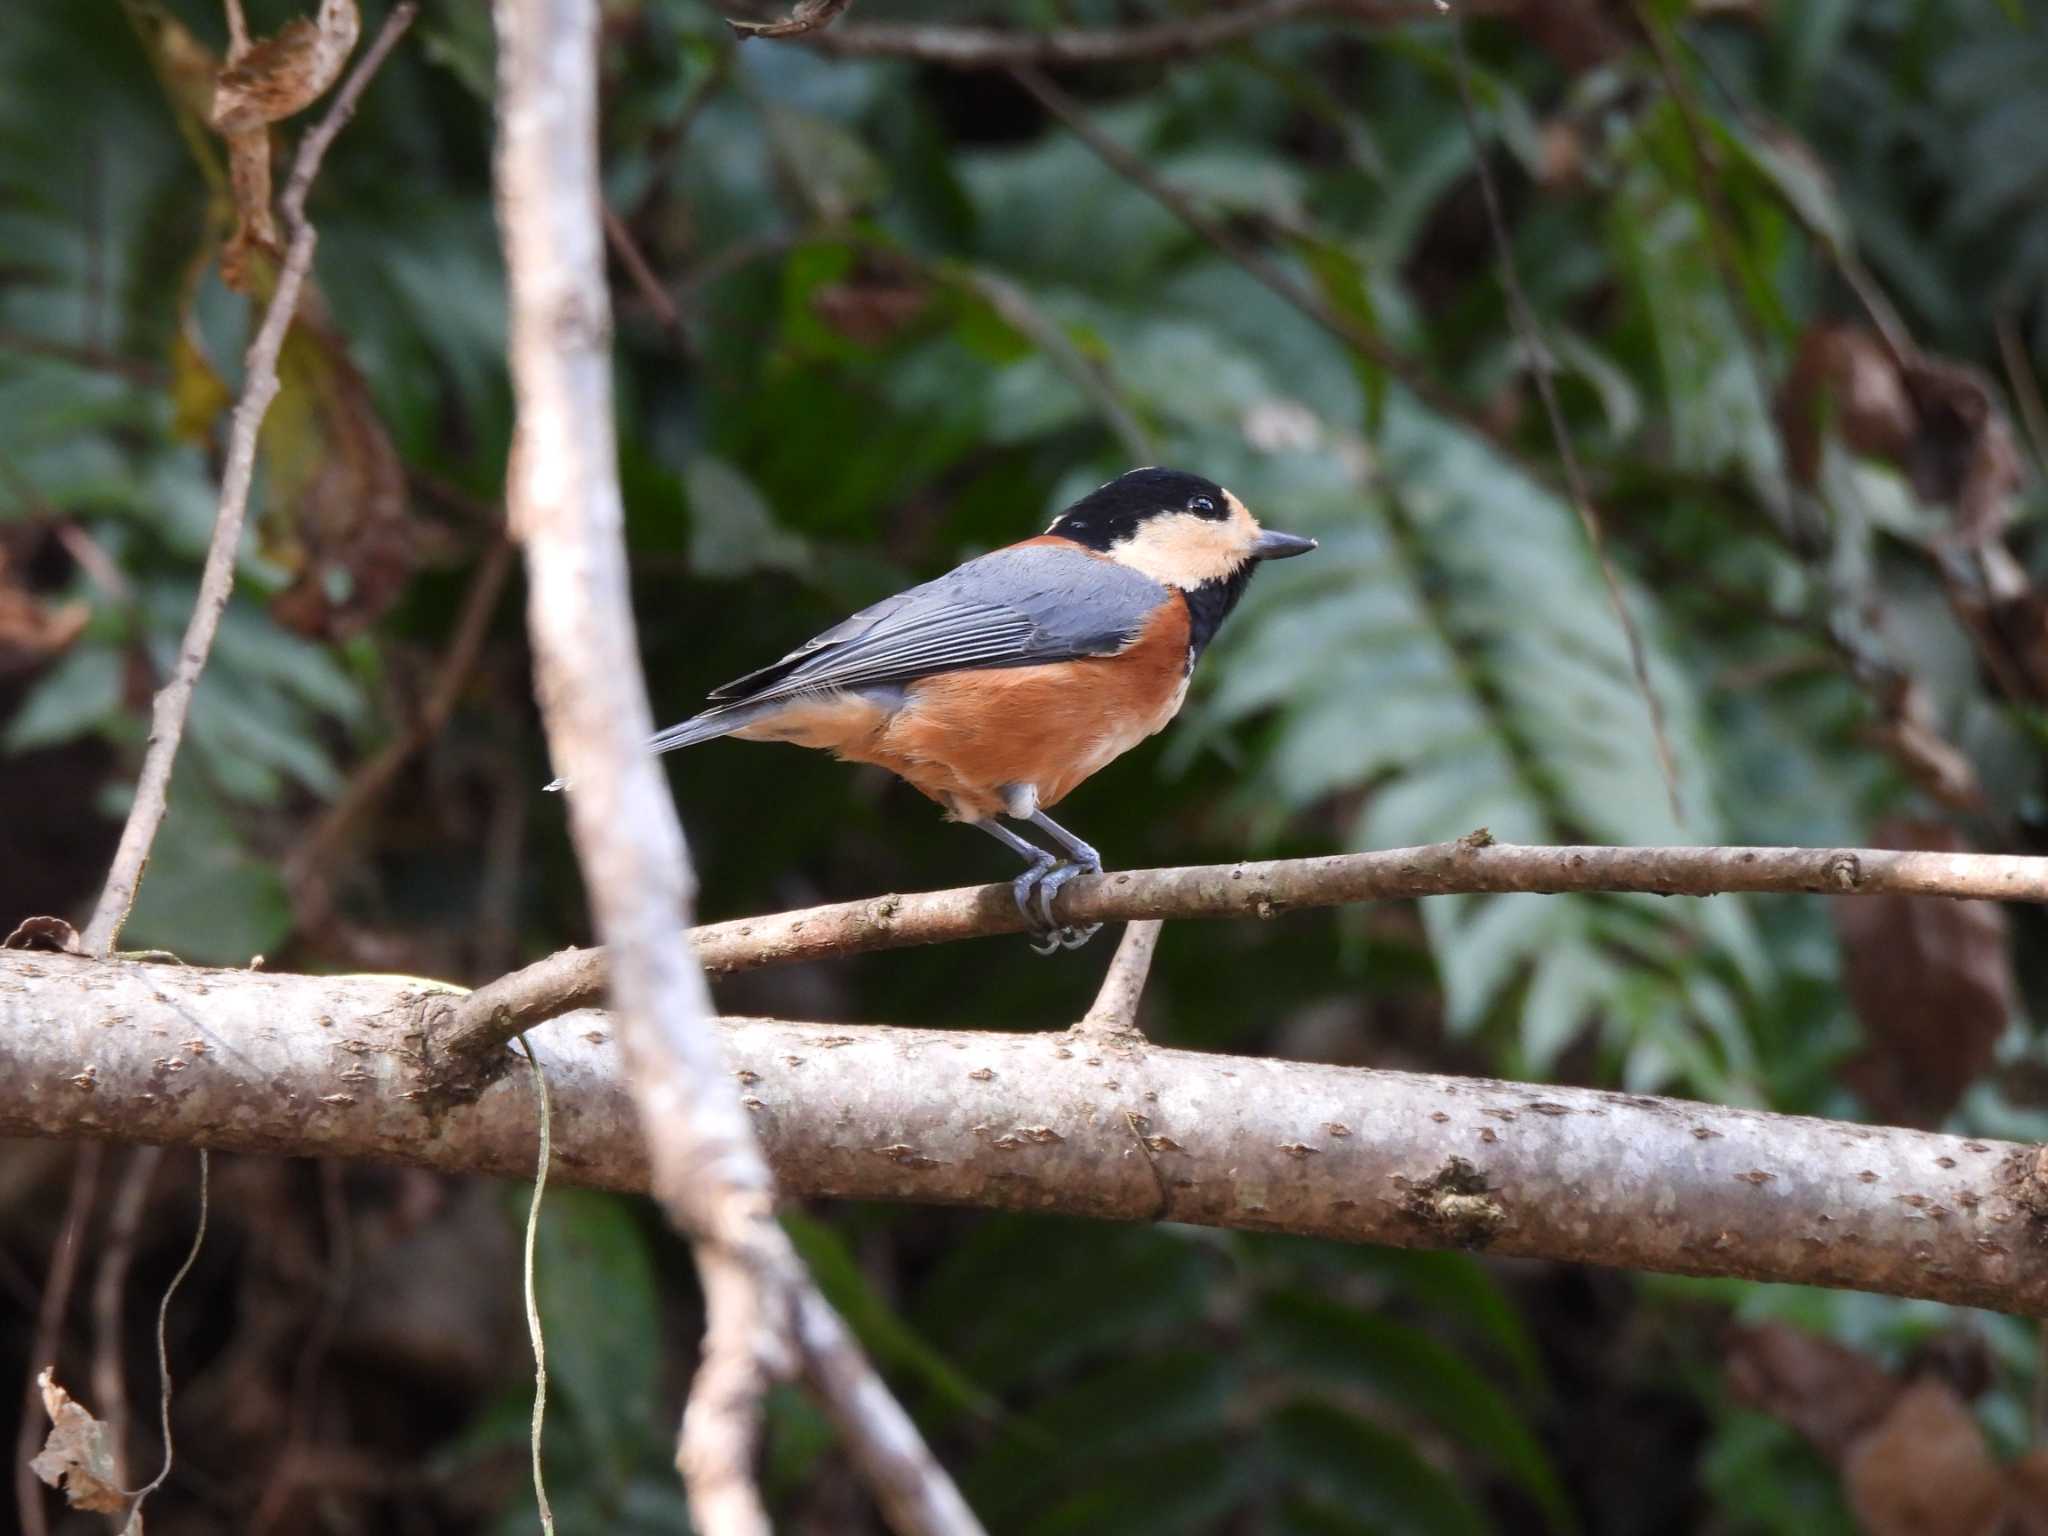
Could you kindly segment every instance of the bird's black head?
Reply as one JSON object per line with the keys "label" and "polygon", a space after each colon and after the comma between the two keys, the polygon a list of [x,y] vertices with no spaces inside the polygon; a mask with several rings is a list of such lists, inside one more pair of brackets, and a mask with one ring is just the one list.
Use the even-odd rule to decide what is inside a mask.
{"label": "bird's black head", "polygon": [[1103,553],[1183,593],[1189,606],[1194,650],[1199,653],[1240,598],[1259,562],[1308,552],[1317,546],[1314,540],[1263,529],[1238,497],[1218,484],[1189,472],[1152,467],[1133,470],[1097,488],[1063,512],[1046,531]]}

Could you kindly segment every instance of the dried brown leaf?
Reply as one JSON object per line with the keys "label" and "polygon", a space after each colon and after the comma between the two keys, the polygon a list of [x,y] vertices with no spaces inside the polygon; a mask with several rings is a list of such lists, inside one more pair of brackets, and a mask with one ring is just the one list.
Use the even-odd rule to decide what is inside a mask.
{"label": "dried brown leaf", "polygon": [[45,1367],[36,1378],[52,1426],[41,1452],[30,1461],[31,1470],[48,1486],[62,1489],[71,1507],[98,1513],[119,1514],[129,1511],[130,1498],[121,1491],[116,1475],[108,1425],[94,1418],[53,1379],[53,1370]]}
{"label": "dried brown leaf", "polygon": [[1985,616],[1992,637],[2010,659],[2015,672],[2039,698],[2048,699],[2048,595],[2030,588],[1991,602]]}
{"label": "dried brown leaf", "polygon": [[1957,534],[1968,544],[1986,544],[2004,530],[2023,479],[2023,467],[2010,426],[1986,376],[1963,364],[1919,352],[1901,358],[1873,332],[1854,326],[1816,326],[1806,333],[1776,402],[1777,421],[1793,477],[1808,488],[1817,484],[1826,434],[1831,431],[1857,453],[1891,463],[1908,477],[1921,500],[1951,509]]}
{"label": "dried brown leaf", "polygon": [[728,18],[728,24],[739,37],[782,38],[800,36],[823,28],[849,9],[854,0],[797,0],[787,17],[773,22],[757,22]]}
{"label": "dried brown leaf", "polygon": [[272,612],[282,624],[310,636],[337,640],[356,634],[386,611],[402,592],[415,564],[416,546],[403,467],[362,376],[348,356],[346,344],[318,312],[304,305],[281,350],[278,394],[258,439],[270,493],[259,531],[266,554],[295,575],[294,583],[273,602]]}
{"label": "dried brown leaf", "polygon": [[66,919],[50,916],[35,916],[22,920],[0,944],[0,949],[44,951],[83,955],[84,947],[76,930]]}
{"label": "dried brown leaf", "polygon": [[1901,1388],[1882,1367],[1851,1348],[1778,1322],[1731,1329],[1723,1348],[1728,1385],[1740,1400],[1797,1430],[1831,1461],[1839,1462],[1855,1442],[1883,1419]]}
{"label": "dried brown leaf", "polygon": [[222,281],[232,290],[246,294],[254,293],[258,285],[258,257],[262,257],[273,272],[282,255],[272,204],[271,150],[268,130],[261,127],[232,134],[228,136],[230,193],[236,213],[235,228],[223,247],[220,259]]}
{"label": "dried brown leaf", "polygon": [[360,17],[355,0],[323,0],[315,19],[295,18],[271,37],[256,42],[245,54],[219,72],[209,113],[213,126],[225,136],[242,135],[295,115],[334,85],[360,34]]}
{"label": "dried brown leaf", "polygon": [[1799,484],[1811,488],[1818,481],[1825,430],[1832,428],[1855,452],[1902,465],[1917,429],[1915,410],[1899,368],[1881,339],[1867,330],[1846,326],[1815,326],[1803,336],[1792,367],[1778,395],[1775,412],[1791,469]]}
{"label": "dried brown leaf", "polygon": [[228,140],[229,183],[238,223],[222,254],[222,280],[239,292],[252,292],[257,282],[252,260],[259,251],[275,255],[279,243],[272,206],[270,125],[302,111],[335,83],[358,39],[361,21],[355,0],[322,0],[315,19],[295,18],[272,36],[231,57],[215,79],[207,120]]}
{"label": "dried brown leaf", "polygon": [[2000,1527],[2007,1500],[2007,1477],[1992,1455],[1976,1417],[1947,1385],[1924,1379],[1904,1389],[1880,1424],[1850,1447],[1841,1464],[1845,1496],[1863,1531],[1870,1536],[1989,1536]]}
{"label": "dried brown leaf", "polygon": [[1979,1379],[1983,1344],[1966,1333],[1947,1336],[1909,1365],[1903,1383],[1860,1352],[1777,1322],[1730,1331],[1725,1369],[1735,1396],[1796,1429],[1840,1470],[1846,1498],[1865,1536],[2048,1536],[2048,1452],[2036,1452],[2007,1466],[1998,1465],[1978,1421],[1953,1383],[1959,1374],[1967,1386]]}
{"label": "dried brown leaf", "polygon": [[898,335],[924,311],[930,299],[926,289],[915,283],[892,280],[855,280],[821,284],[810,296],[810,305],[822,324],[861,346],[880,347]]}
{"label": "dried brown leaf", "polygon": [[1904,467],[1921,499],[1953,508],[1956,531],[1967,544],[1982,544],[2000,535],[2010,519],[2014,500],[2024,481],[2024,472],[2011,427],[1987,377],[1975,368],[1922,354],[1911,360],[1904,382],[1914,402],[1918,426]]}
{"label": "dried brown leaf", "polygon": [[83,600],[51,605],[22,585],[13,574],[6,547],[0,545],[0,676],[34,670],[70,646],[84,630],[91,614]]}
{"label": "dried brown leaf", "polygon": [[[2015,994],[2006,911],[1995,903],[1880,895],[1864,898],[1835,898],[1832,910],[1842,954],[1844,984],[1866,1035],[1866,1050],[1844,1068],[1844,1077],[1882,1119],[1909,1125],[1938,1125],[1973,1081],[1993,1064],[1997,1042],[2011,1017]],[[1872,847],[1964,852],[1967,844],[1951,826],[1936,822],[1899,819],[1880,824],[1871,834]]]}
{"label": "dried brown leaf", "polygon": [[1932,702],[1925,685],[1915,680],[1902,680],[1882,698],[1883,717],[1868,730],[1871,740],[1895,759],[1916,785],[1947,809],[1964,812],[1981,811],[1985,801],[1973,761],[1942,735],[1936,725]]}
{"label": "dried brown leaf", "polygon": [[2008,1466],[2008,1501],[2006,1513],[2007,1524],[2000,1536],[2048,1536],[2048,1448],[2036,1448]]}

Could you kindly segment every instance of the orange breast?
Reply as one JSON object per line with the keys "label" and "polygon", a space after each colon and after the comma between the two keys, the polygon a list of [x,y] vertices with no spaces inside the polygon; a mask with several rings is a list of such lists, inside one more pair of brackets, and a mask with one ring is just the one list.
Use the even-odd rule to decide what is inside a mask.
{"label": "orange breast", "polygon": [[1005,810],[1005,786],[1033,785],[1039,806],[1054,806],[1082,781],[1171,721],[1186,693],[1189,628],[1185,605],[1176,599],[1161,606],[1132,645],[1114,656],[1023,667],[954,672],[922,680],[907,688],[905,703],[866,739],[839,749],[841,757],[884,765],[963,820],[983,820]]}

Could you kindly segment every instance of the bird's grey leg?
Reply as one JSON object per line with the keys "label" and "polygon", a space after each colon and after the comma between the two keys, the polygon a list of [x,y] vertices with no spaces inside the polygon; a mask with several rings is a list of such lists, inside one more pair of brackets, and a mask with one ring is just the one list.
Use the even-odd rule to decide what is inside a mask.
{"label": "bird's grey leg", "polygon": [[994,821],[970,822],[1028,861],[1029,867],[1012,882],[1013,898],[1020,913],[1038,936],[1031,945],[1038,954],[1049,955],[1063,947],[1068,930],[1063,930],[1048,921],[1042,922],[1032,905],[1033,888],[1053,870],[1056,863],[1055,856]]}
{"label": "bird's grey leg", "polygon": [[1048,933],[1056,934],[1062,947],[1072,949],[1085,944],[1103,925],[1097,922],[1083,928],[1057,925],[1052,912],[1052,898],[1070,880],[1080,875],[1100,873],[1103,867],[1101,858],[1096,849],[1055,822],[1042,811],[1034,810],[1028,819],[1055,839],[1068,853],[1070,861],[1043,875],[1037,882],[1038,901]]}

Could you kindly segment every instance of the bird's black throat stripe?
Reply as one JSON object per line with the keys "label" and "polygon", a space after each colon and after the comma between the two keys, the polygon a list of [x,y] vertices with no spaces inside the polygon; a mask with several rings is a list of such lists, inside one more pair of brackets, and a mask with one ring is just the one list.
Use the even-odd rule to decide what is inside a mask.
{"label": "bird's black throat stripe", "polygon": [[1256,568],[1256,562],[1248,560],[1229,576],[1181,590],[1190,620],[1189,657],[1188,665],[1190,669],[1243,595]]}

